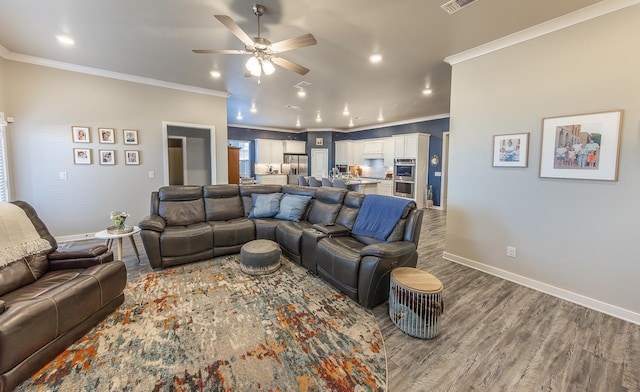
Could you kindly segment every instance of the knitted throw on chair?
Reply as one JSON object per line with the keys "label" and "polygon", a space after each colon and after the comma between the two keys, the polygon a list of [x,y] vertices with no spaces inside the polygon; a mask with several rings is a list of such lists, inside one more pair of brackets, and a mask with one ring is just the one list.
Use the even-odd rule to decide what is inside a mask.
{"label": "knitted throw on chair", "polygon": [[40,236],[25,212],[19,207],[13,204],[1,202],[0,205],[0,269],[8,265],[25,257],[47,250],[51,248],[51,244]]}

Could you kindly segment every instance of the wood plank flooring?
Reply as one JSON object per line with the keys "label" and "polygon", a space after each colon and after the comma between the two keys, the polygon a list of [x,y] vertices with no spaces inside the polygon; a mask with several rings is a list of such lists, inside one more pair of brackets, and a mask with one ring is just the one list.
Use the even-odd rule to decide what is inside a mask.
{"label": "wood plank flooring", "polygon": [[[435,275],[443,282],[445,310],[440,320],[440,334],[433,340],[424,340],[410,337],[398,329],[388,317],[388,305],[384,304],[373,309],[384,338],[388,361],[389,381],[388,390],[392,392],[467,391],[640,391],[640,326],[614,318],[554,297],[443,259],[446,216],[442,211],[430,209],[425,212],[419,248],[418,267]],[[139,236],[134,236],[143,261],[139,264],[128,239],[124,241],[124,261],[129,271],[150,268]]]}

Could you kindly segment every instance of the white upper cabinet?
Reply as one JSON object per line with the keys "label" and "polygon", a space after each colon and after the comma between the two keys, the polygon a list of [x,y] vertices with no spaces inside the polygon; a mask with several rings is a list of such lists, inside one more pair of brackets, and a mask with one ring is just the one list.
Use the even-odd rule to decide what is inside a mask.
{"label": "white upper cabinet", "polygon": [[382,139],[378,139],[376,140],[364,140],[363,153],[364,158],[368,159],[379,158],[384,158],[384,143]]}
{"label": "white upper cabinet", "polygon": [[255,139],[256,157],[256,163],[274,163],[279,164],[283,163],[283,157],[284,149],[282,140]]}
{"label": "white upper cabinet", "polygon": [[358,141],[353,141],[353,160],[352,164],[359,165],[364,165],[366,164],[365,159],[364,155],[363,157],[365,143],[361,140],[356,140]]}
{"label": "white upper cabinet", "polygon": [[301,141],[287,140],[288,141],[284,141],[284,153],[306,154],[306,143],[305,141]]}
{"label": "white upper cabinet", "polygon": [[335,141],[335,163],[337,164],[348,165],[354,163],[353,156],[353,143],[349,141]]}
{"label": "white upper cabinet", "polygon": [[384,165],[386,166],[390,166],[394,165],[395,144],[394,143],[393,138],[389,137],[383,139],[384,147]]}
{"label": "white upper cabinet", "polygon": [[418,156],[418,134],[408,134],[406,135],[393,136],[394,144],[394,154],[395,158],[411,158],[416,159]]}

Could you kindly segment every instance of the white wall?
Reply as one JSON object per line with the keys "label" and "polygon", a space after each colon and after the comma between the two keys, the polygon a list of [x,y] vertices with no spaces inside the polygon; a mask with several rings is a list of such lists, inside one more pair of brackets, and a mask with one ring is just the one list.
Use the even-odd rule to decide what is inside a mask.
{"label": "white wall", "polygon": [[[640,6],[636,5],[505,49],[454,65],[452,79],[450,167],[446,248],[445,257],[503,276],[640,324],[640,262],[638,249],[640,212],[640,156],[639,152],[640,114]],[[611,110],[624,109],[618,182],[539,178],[541,123],[544,117]],[[495,168],[491,166],[493,134],[531,132],[529,168]],[[517,259],[511,259],[504,255],[507,244],[517,248]]]}
{"label": "white wall", "polygon": [[[126,223],[135,224],[148,213],[150,193],[163,185],[162,121],[214,125],[216,130],[216,175],[219,183],[227,183],[227,139],[226,99],[207,95],[186,92],[10,61],[4,61],[4,94],[7,114],[15,118],[15,123],[8,127],[12,177],[12,198],[25,200],[32,204],[55,236],[62,236],[96,232],[110,225],[109,211],[123,210],[133,214]],[[71,125],[91,126],[91,145],[72,143]],[[74,165],[71,152],[74,147],[92,148],[93,165]],[[97,127],[116,128],[116,144],[98,144]],[[117,164],[113,166],[98,165],[98,149],[116,149]],[[124,165],[123,150],[140,149],[141,166]],[[123,145],[122,128],[139,130],[140,145]],[[59,180],[60,171],[67,171],[68,180]],[[155,171],[155,178],[149,179],[149,171]]]}

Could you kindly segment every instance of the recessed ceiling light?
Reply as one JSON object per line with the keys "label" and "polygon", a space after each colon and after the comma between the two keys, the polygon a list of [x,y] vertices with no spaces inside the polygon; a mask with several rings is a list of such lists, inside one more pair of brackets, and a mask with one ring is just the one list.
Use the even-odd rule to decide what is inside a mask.
{"label": "recessed ceiling light", "polygon": [[432,92],[432,90],[428,88],[427,88],[423,90],[422,91],[423,95],[430,95]]}
{"label": "recessed ceiling light", "polygon": [[301,125],[299,117],[297,117],[296,123],[296,127],[301,127]]}
{"label": "recessed ceiling light", "polygon": [[305,97],[306,95],[306,91],[303,89],[301,87],[297,93],[298,96],[301,97]]}
{"label": "recessed ceiling light", "polygon": [[62,35],[57,35],[56,37],[59,43],[60,43],[67,46],[71,46],[75,44],[75,41],[70,37]]}
{"label": "recessed ceiling light", "polygon": [[382,55],[380,54],[374,54],[369,57],[369,61],[372,63],[377,63],[381,62],[382,58]]}
{"label": "recessed ceiling light", "polygon": [[380,122],[384,121],[384,117],[381,115],[379,115],[377,119],[378,122]]}
{"label": "recessed ceiling light", "polygon": [[221,73],[218,71],[211,71],[210,74],[211,77],[215,78],[219,78],[221,77]]}
{"label": "recessed ceiling light", "polygon": [[252,104],[250,110],[251,113],[256,113],[257,111],[257,109],[255,105],[255,102],[252,102]]}
{"label": "recessed ceiling light", "polygon": [[242,111],[238,111],[238,113],[236,119],[238,120],[242,120],[243,118],[241,112]]}
{"label": "recessed ceiling light", "polygon": [[316,122],[320,123],[318,122],[322,122],[322,119],[320,115],[320,112],[317,113]]}
{"label": "recessed ceiling light", "polygon": [[353,119],[350,119],[349,123],[349,127],[353,127],[354,125]]}
{"label": "recessed ceiling light", "polygon": [[347,105],[345,105],[344,109],[342,114],[345,116],[348,116],[350,113]]}

